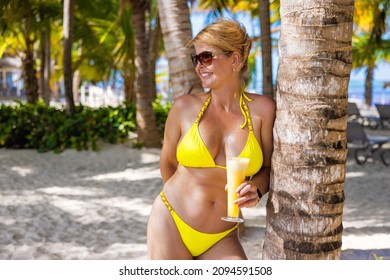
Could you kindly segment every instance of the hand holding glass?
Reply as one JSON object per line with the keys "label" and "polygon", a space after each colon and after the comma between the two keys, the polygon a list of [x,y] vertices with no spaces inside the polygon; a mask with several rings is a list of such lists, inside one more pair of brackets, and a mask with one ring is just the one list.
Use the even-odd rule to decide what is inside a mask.
{"label": "hand holding glass", "polygon": [[246,176],[245,176],[248,166],[249,162],[249,158],[229,157],[226,164],[227,168],[227,193],[228,191],[227,200],[227,206],[228,210],[227,217],[220,218],[225,221],[234,222],[244,222],[244,219],[238,217],[239,215],[239,209],[238,205],[233,202],[238,198],[238,194],[236,190],[239,185],[245,181]]}

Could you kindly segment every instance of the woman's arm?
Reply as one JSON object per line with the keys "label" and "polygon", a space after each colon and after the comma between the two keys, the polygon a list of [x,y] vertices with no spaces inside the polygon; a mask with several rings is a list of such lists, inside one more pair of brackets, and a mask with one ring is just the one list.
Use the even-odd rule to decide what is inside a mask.
{"label": "woman's arm", "polygon": [[271,165],[271,161],[273,150],[273,129],[276,112],[276,105],[273,99],[267,97],[263,97],[261,109],[263,114],[261,124],[260,133],[263,156],[263,163],[261,169],[249,180],[240,185],[239,189],[240,197],[237,201],[239,207],[253,207],[259,202],[257,190],[258,192],[259,190],[262,196],[266,194],[269,189]]}
{"label": "woman's arm", "polygon": [[181,102],[175,102],[172,106],[169,113],[165,124],[164,139],[160,157],[160,170],[164,184],[174,173],[176,171],[178,164],[176,157],[176,148],[181,136],[180,121],[180,109],[177,103]]}
{"label": "woman's arm", "polygon": [[261,130],[261,140],[263,155],[263,163],[262,167],[258,173],[253,176],[251,180],[255,185],[262,195],[264,195],[268,192],[269,188],[270,178],[271,165],[271,161],[273,150],[273,128],[275,119],[276,111],[276,105],[274,99],[266,98],[267,101],[264,107],[267,109],[264,111],[266,115],[263,119]]}

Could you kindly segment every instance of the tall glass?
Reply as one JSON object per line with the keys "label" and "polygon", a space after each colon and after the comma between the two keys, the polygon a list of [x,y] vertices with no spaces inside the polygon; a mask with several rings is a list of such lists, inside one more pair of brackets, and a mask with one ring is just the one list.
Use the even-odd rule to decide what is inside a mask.
{"label": "tall glass", "polygon": [[225,221],[234,222],[244,222],[245,219],[239,218],[239,209],[238,205],[233,202],[238,198],[238,194],[236,191],[237,187],[243,182],[245,181],[246,176],[245,176],[248,166],[249,162],[249,158],[229,157],[226,164],[227,170],[227,217],[220,218]]}

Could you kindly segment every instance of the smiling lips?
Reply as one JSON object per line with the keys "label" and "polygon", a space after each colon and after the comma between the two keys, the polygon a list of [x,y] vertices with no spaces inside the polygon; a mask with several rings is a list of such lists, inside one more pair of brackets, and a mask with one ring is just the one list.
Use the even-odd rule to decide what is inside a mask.
{"label": "smiling lips", "polygon": [[210,72],[206,72],[204,73],[200,73],[200,75],[202,78],[206,78],[212,75],[212,73]]}

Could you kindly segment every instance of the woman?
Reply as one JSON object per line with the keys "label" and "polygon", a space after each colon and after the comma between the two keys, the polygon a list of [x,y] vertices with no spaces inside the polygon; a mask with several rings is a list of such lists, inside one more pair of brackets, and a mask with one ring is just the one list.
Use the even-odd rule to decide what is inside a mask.
{"label": "woman", "polygon": [[153,259],[248,259],[239,240],[237,225],[220,219],[227,214],[226,171],[226,158],[232,156],[249,157],[248,179],[238,187],[239,198],[235,202],[240,207],[254,207],[268,190],[273,142],[272,132],[275,115],[275,104],[273,99],[264,96],[243,92],[244,75],[248,67],[248,57],[251,47],[251,40],[241,24],[232,20],[222,19],[206,27],[192,40],[196,53],[190,56],[204,87],[211,90],[200,94],[187,94],[176,99],[167,118],[163,146],[161,153],[160,166],[164,186],[163,190],[154,202],[148,224],[147,238],[149,257]]}

